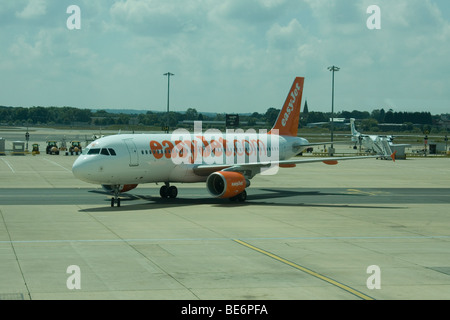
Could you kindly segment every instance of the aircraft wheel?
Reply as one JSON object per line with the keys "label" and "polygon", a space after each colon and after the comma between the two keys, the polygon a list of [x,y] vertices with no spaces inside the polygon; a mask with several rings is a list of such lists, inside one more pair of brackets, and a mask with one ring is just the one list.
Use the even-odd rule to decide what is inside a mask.
{"label": "aircraft wheel", "polygon": [[111,198],[111,207],[113,207],[115,206],[116,203],[118,208],[119,206],[120,208],[120,198],[117,198],[117,201],[115,198]]}
{"label": "aircraft wheel", "polygon": [[245,190],[237,196],[237,200],[241,202],[244,202],[246,200],[247,196],[247,194]]}
{"label": "aircraft wheel", "polygon": [[169,189],[168,187],[164,185],[164,187],[163,185],[160,189],[160,196],[163,198],[167,198],[169,195]]}
{"label": "aircraft wheel", "polygon": [[243,192],[237,195],[230,198],[228,199],[233,202],[236,201],[242,202],[246,201],[247,195],[246,191],[244,190]]}
{"label": "aircraft wheel", "polygon": [[168,196],[171,198],[176,198],[178,193],[177,187],[173,186],[170,186],[168,189]]}

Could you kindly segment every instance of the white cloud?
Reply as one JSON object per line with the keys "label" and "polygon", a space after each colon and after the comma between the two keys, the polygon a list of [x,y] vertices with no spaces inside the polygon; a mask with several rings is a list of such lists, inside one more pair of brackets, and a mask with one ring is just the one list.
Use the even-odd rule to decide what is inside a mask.
{"label": "white cloud", "polygon": [[280,49],[290,49],[298,46],[301,42],[305,40],[305,32],[303,28],[300,24],[296,19],[292,19],[287,26],[280,26],[277,22],[268,30],[267,35],[268,41],[270,46],[276,47]]}
{"label": "white cloud", "polygon": [[196,31],[199,27],[200,21],[199,16],[202,11],[202,6],[200,2],[196,1],[190,1],[188,2],[179,0],[173,1],[141,0],[125,0],[127,1],[115,2],[111,7],[110,12],[112,19],[112,23],[121,28],[127,29],[140,35],[149,36],[162,37],[184,32],[191,32]]}
{"label": "white cloud", "polygon": [[239,21],[246,24],[263,23],[270,23],[285,10],[289,1],[283,0],[248,0],[244,1],[238,0],[229,0],[227,1],[223,1],[210,6],[211,16],[223,20],[231,22],[232,21]]}
{"label": "white cloud", "polygon": [[[337,98],[339,106],[345,108],[357,108],[364,105],[368,108],[383,104],[387,97],[400,99],[402,97],[412,98],[415,103],[405,99],[403,107],[424,105],[435,96],[442,96],[441,84],[447,82],[449,65],[445,57],[450,55],[448,28],[449,22],[444,19],[435,1],[427,0],[377,1],[377,5],[381,8],[381,30],[367,30],[365,21],[369,16],[365,11],[374,1],[367,0],[360,2],[350,1],[306,0],[320,26],[314,32],[316,37],[321,40],[322,47],[314,46],[314,50],[330,64],[335,64],[341,67],[341,71],[337,74]],[[317,106],[327,106],[329,97],[315,98]],[[323,74],[321,84],[329,84],[329,74]],[[319,93],[318,86],[312,89]],[[442,103],[439,108],[443,111]],[[450,100],[448,93],[446,99]],[[400,107],[403,103],[397,103]]]}
{"label": "white cloud", "polygon": [[165,102],[166,79],[161,75],[168,71],[175,73],[172,99],[175,107],[195,107],[204,111],[224,110],[237,111],[245,110],[263,112],[269,107],[279,107],[294,76],[306,76],[305,93],[311,110],[328,110],[329,101],[330,73],[325,69],[334,63],[342,68],[337,75],[337,103],[344,108],[381,107],[388,96],[391,100],[412,95],[418,102],[436,96],[436,101],[450,101],[450,94],[444,84],[448,83],[450,47],[450,22],[442,10],[450,5],[446,0],[377,0],[381,10],[381,30],[367,30],[367,8],[374,1],[334,0],[198,0],[193,1],[177,0],[168,1],[154,0],[79,0],[83,28],[79,31],[69,31],[66,27],[66,7],[74,1],[19,0],[0,3],[0,36],[2,61],[0,65],[0,81],[9,87],[5,90],[9,105],[16,105],[16,101],[34,100],[32,92],[25,98],[7,79],[20,77],[34,84],[38,90],[46,78],[61,82],[61,89],[52,93],[67,92],[62,86],[92,88],[82,95],[71,98],[82,106],[113,104],[117,106],[163,106]]}
{"label": "white cloud", "polygon": [[46,0],[29,0],[29,1],[25,8],[21,11],[16,13],[16,16],[23,19],[30,19],[42,16],[46,14],[47,4]]}

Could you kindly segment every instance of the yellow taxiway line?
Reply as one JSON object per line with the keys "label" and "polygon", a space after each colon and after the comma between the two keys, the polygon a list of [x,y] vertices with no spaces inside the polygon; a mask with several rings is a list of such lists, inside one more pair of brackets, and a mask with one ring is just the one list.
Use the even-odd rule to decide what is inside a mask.
{"label": "yellow taxiway line", "polygon": [[294,263],[287,260],[283,258],[269,252],[256,247],[238,239],[234,239],[234,241],[253,250],[257,251],[276,260],[286,264],[294,268],[302,271],[310,275],[327,282],[344,290],[364,300],[373,300],[375,299],[358,291],[350,287],[314,271]]}

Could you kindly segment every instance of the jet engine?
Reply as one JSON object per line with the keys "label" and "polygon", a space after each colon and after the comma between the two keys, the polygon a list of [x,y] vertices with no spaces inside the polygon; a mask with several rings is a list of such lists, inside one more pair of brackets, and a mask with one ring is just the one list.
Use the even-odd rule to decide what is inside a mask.
{"label": "jet engine", "polygon": [[[124,185],[120,185],[118,190],[120,193],[129,191],[137,187],[139,185],[135,184],[128,184]],[[114,193],[114,185],[102,185],[102,188],[106,191],[112,193]]]}
{"label": "jet engine", "polygon": [[231,198],[236,196],[244,192],[246,188],[250,185],[250,181],[246,179],[241,173],[228,171],[218,171],[220,172],[215,172],[209,175],[206,182],[207,188],[211,195],[215,197],[222,198]]}

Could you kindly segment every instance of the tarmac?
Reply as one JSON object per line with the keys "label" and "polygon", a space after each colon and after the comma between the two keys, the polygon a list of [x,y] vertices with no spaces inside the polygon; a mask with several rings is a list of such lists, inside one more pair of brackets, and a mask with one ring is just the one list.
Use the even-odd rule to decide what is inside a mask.
{"label": "tarmac", "polygon": [[203,184],[178,184],[178,199],[159,199],[159,185],[143,185],[123,196],[122,207],[110,208],[109,198],[99,186],[87,184],[74,178],[70,169],[77,156],[43,154],[32,156],[0,156],[0,299],[145,299],[178,300],[349,300],[450,299],[450,159],[425,157],[393,161],[371,159],[344,161],[335,166],[316,163],[281,169],[276,175],[259,175],[252,179],[247,201],[243,203],[211,198]]}

